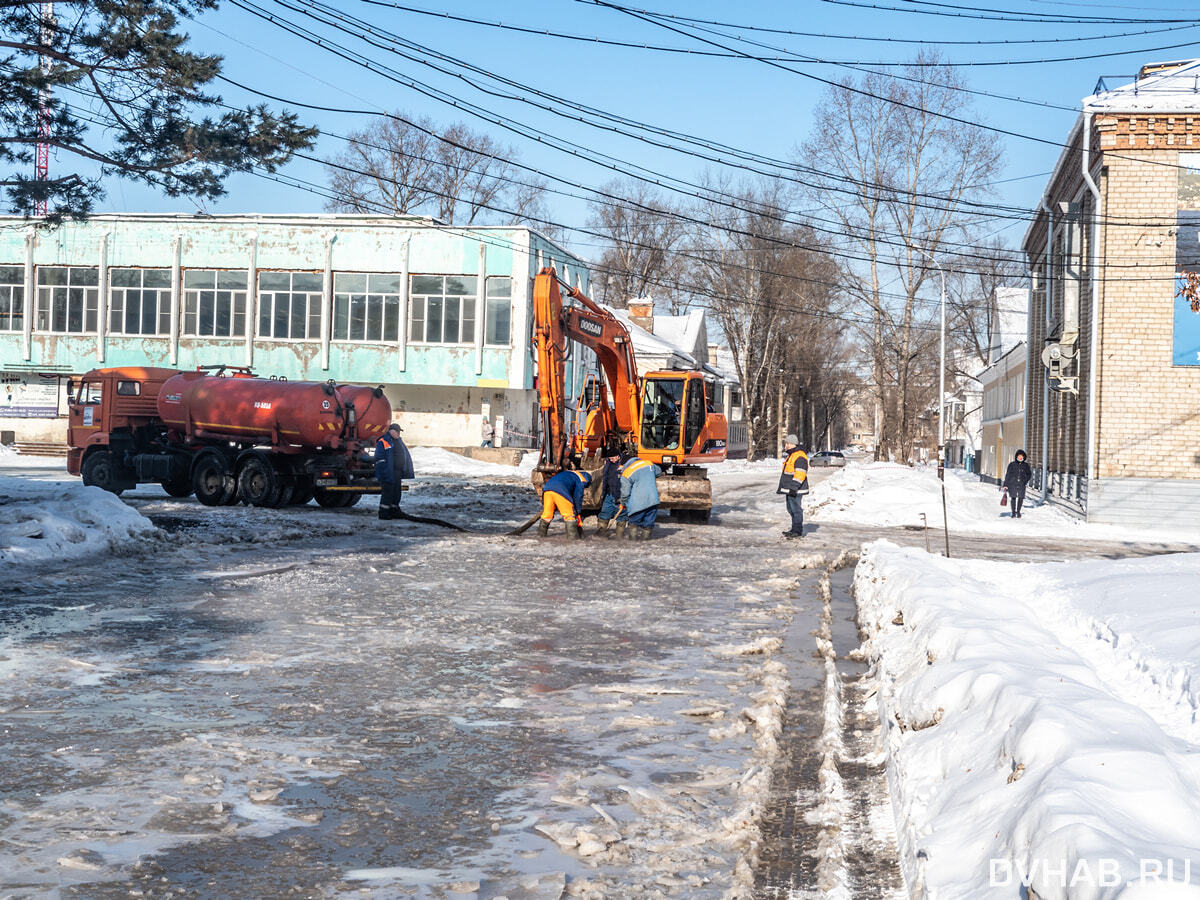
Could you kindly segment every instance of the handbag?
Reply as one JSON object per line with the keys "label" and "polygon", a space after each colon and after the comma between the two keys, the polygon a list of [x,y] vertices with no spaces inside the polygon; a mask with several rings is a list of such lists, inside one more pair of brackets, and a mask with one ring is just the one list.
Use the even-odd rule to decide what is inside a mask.
{"label": "handbag", "polygon": [[1003,508],[1008,505],[1008,493],[1007,489],[1004,489],[1000,500],[1000,504]]}

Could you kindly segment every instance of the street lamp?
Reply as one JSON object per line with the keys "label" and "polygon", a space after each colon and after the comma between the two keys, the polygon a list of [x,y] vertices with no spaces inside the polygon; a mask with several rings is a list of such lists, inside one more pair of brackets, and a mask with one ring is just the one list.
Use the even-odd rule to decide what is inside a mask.
{"label": "street lamp", "polygon": [[918,248],[938,269],[941,281],[940,338],[939,361],[939,400],[938,423],[938,475],[941,485],[946,556],[950,557],[944,474],[944,449],[945,431],[944,422],[945,400],[945,342],[946,320],[946,282],[944,270],[930,252],[922,248]]}

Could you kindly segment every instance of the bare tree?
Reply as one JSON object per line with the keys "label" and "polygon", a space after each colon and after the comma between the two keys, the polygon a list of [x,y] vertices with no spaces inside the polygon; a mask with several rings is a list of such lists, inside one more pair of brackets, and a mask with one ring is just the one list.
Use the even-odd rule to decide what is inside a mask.
{"label": "bare tree", "polygon": [[395,215],[429,213],[450,224],[468,225],[502,221],[529,221],[536,225],[545,215],[539,198],[545,187],[540,179],[528,177],[513,165],[517,152],[458,122],[439,132],[430,118],[412,118],[398,112],[351,134],[348,148],[325,162],[331,191],[336,197],[327,203],[328,210],[351,212],[390,212]]}
{"label": "bare tree", "polygon": [[947,320],[948,338],[952,336],[957,355],[964,363],[956,374],[965,374],[962,370],[971,364],[982,365],[987,363],[992,338],[991,325],[996,303],[996,288],[1023,282],[1025,275],[1016,251],[998,240],[980,242],[969,255],[963,255],[953,263],[954,271],[948,273],[947,306]]}
{"label": "bare tree", "polygon": [[747,424],[750,459],[775,454],[782,399],[786,417],[789,400],[794,399],[796,369],[825,351],[815,336],[831,306],[834,268],[808,229],[785,224],[778,212],[787,205],[780,182],[767,181],[740,188],[736,211],[719,204],[700,210],[697,217],[712,224],[694,233],[689,257],[694,260],[694,280],[698,291],[708,295],[711,309],[729,346],[741,385]]}
{"label": "bare tree", "polygon": [[963,205],[983,196],[983,188],[1000,166],[1000,150],[983,129],[958,121],[970,114],[956,71],[936,64],[936,57],[922,56],[898,78],[872,73],[829,90],[818,108],[813,136],[802,148],[803,161],[819,171],[811,195],[845,232],[839,248],[853,260],[846,268],[846,287],[870,311],[870,324],[861,334],[870,351],[882,432],[876,456],[907,455],[912,451],[918,417],[925,412],[937,372],[919,365],[926,342],[922,334],[937,304],[920,301],[928,276],[936,276],[935,257],[943,268],[950,264],[946,252],[965,237],[968,217]]}
{"label": "bare tree", "polygon": [[604,235],[609,243],[593,273],[593,283],[598,299],[612,306],[625,307],[628,300],[647,296],[654,290],[665,290],[666,296],[659,296],[671,314],[678,314],[687,308],[690,296],[678,286],[684,260],[677,252],[687,232],[685,223],[660,194],[641,182],[631,180],[626,182],[615,181],[601,187],[602,195],[590,204],[589,228]]}

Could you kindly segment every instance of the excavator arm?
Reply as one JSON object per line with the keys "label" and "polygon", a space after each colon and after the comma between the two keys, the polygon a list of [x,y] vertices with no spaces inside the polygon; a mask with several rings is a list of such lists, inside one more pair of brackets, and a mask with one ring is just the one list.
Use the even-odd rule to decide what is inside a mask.
{"label": "excavator arm", "polygon": [[[540,468],[546,472],[563,468],[572,451],[566,420],[566,359],[569,340],[574,340],[595,352],[613,394],[613,407],[604,402],[589,416],[583,439],[590,446],[600,447],[607,439],[615,439],[635,448],[640,418],[640,395],[635,354],[628,330],[620,320],[579,291],[560,281],[554,268],[543,268],[534,279],[535,342],[538,366],[538,384],[540,408],[543,419],[543,453]],[[578,304],[563,308],[563,290]]]}

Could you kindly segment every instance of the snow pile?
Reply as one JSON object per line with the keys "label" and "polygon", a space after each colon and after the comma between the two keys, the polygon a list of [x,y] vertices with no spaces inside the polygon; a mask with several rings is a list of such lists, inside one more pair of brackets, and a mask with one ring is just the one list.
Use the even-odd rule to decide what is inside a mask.
{"label": "snow pile", "polygon": [[410,451],[417,477],[434,476],[480,476],[503,477],[528,477],[536,464],[538,453],[531,451],[525,453],[520,464],[516,466],[499,464],[470,458],[439,447],[411,447]]}
{"label": "snow pile", "polygon": [[157,531],[155,526],[113,494],[94,487],[30,481],[18,478],[0,477],[0,565],[19,565],[79,558],[108,551],[120,545],[142,540]]}
{"label": "snow pile", "polygon": [[1200,703],[1200,666],[1194,657],[1200,634],[1196,602],[1200,554],[1114,562],[1023,564],[949,560],[879,542],[870,546],[856,572],[855,585],[868,653],[879,669],[881,710],[905,876],[913,893],[931,897],[1011,898],[1027,883],[1040,900],[1064,898],[1200,897],[1200,729],[1194,712]]}
{"label": "snow pile", "polygon": [[772,472],[778,474],[782,466],[782,460],[771,457],[767,457],[752,461],[745,459],[728,459],[720,463],[709,465],[707,470],[710,477],[737,475],[752,473]]}

